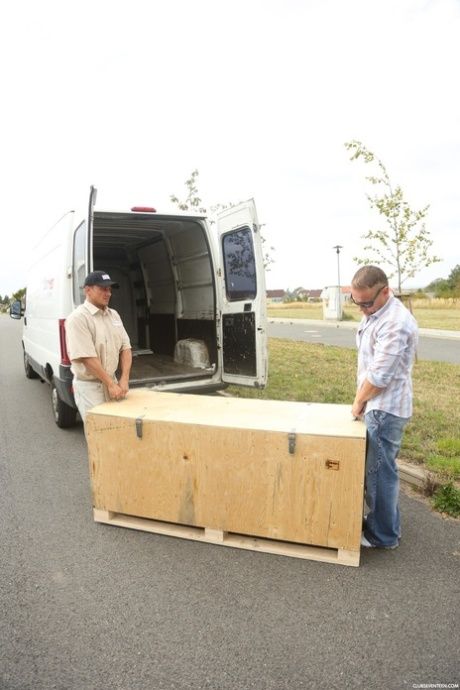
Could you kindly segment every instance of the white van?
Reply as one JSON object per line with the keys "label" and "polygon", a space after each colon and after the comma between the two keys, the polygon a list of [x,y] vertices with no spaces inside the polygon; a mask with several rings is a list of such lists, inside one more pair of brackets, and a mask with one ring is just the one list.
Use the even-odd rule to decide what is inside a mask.
{"label": "white van", "polygon": [[161,390],[191,392],[210,392],[234,384],[263,387],[267,377],[267,346],[265,284],[261,240],[254,202],[250,200],[219,213],[216,229],[201,216],[157,213],[153,208],[135,207],[128,211],[102,211],[95,207],[96,191],[92,186],[87,214],[80,217],[72,211],[63,216],[35,247],[26,289],[25,310],[16,302],[9,312],[14,319],[24,316],[23,342],[25,374],[29,378],[40,378],[51,385],[51,398],[56,424],[63,428],[74,425],[77,413],[72,391],[72,378],[65,340],[65,319],[84,300],[83,283],[87,272],[105,269],[120,287],[113,291],[110,305],[119,312],[131,340],[133,354],[130,387],[145,386]]}

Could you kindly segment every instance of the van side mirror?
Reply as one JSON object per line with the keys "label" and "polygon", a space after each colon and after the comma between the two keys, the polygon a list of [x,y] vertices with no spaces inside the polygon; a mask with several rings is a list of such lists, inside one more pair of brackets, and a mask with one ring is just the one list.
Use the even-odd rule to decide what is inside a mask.
{"label": "van side mirror", "polygon": [[11,318],[15,319],[19,319],[23,316],[24,312],[23,308],[22,307],[21,301],[17,300],[13,302],[12,302],[10,306],[9,313]]}

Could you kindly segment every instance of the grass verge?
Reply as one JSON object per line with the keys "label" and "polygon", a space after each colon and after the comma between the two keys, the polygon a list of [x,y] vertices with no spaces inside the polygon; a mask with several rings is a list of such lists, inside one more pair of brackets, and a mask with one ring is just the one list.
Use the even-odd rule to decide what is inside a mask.
{"label": "grass verge", "polygon": [[[444,330],[460,330],[460,304],[458,300],[447,301],[443,300],[412,300],[412,311],[420,327]],[[317,303],[294,302],[294,303],[268,304],[268,316],[275,318],[298,318],[318,320],[323,320],[323,309],[321,304]],[[344,320],[360,322],[361,314],[356,306],[348,303],[344,308]]]}

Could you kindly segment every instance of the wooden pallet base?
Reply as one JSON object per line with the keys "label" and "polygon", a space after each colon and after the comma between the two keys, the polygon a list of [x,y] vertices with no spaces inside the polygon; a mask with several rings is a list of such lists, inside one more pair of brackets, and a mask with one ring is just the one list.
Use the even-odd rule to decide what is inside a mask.
{"label": "wooden pallet base", "polygon": [[96,522],[159,534],[207,543],[292,557],[355,567],[359,566],[360,552],[341,549],[333,549],[248,536],[212,529],[195,527],[137,517],[95,508],[93,514]]}

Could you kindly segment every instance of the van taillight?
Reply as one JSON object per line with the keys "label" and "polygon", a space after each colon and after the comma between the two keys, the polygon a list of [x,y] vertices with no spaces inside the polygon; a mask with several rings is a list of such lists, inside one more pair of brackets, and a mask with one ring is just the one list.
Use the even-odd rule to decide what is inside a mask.
{"label": "van taillight", "polygon": [[59,319],[59,332],[60,344],[61,364],[69,366],[71,362],[68,355],[66,343],[65,328],[65,319]]}
{"label": "van taillight", "polygon": [[137,212],[152,213],[156,213],[156,209],[154,207],[140,206],[135,206],[131,208],[132,213],[133,212]]}

